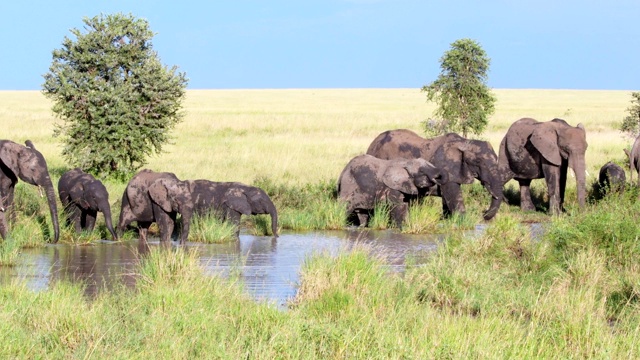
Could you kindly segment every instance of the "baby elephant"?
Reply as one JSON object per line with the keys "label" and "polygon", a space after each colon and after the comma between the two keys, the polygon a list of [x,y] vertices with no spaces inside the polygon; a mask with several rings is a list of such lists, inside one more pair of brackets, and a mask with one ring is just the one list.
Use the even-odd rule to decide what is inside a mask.
{"label": "baby elephant", "polygon": [[63,174],[58,183],[58,188],[59,196],[65,212],[67,225],[73,223],[77,233],[83,230],[93,231],[98,211],[104,213],[106,227],[112,236],[113,240],[117,240],[117,236],[112,224],[112,219],[107,189],[102,183],[91,175],[82,171],[81,169],[76,168]]}
{"label": "baby elephant", "polygon": [[406,217],[408,210],[408,201],[418,195],[419,190],[424,190],[435,185],[440,185],[448,181],[447,174],[422,158],[385,160],[379,159],[370,155],[361,155],[352,159],[341,173],[338,183],[338,195],[339,199],[347,202],[347,215],[357,214],[360,226],[366,226],[369,218],[369,213],[378,202],[388,202],[392,205],[391,215],[397,226],[401,227]]}
{"label": "baby elephant", "polygon": [[257,187],[251,186],[238,182],[215,182],[201,179],[193,181],[192,196],[194,203],[194,212],[200,215],[204,215],[211,212],[224,221],[230,221],[238,227],[238,235],[241,215],[246,215],[269,214],[271,218],[271,228],[273,236],[277,237],[278,219],[277,211],[275,206],[266,192]]}
{"label": "baby elephant", "polygon": [[625,188],[626,178],[625,172],[622,167],[610,161],[602,166],[599,173],[599,188],[602,193],[613,192],[623,192]]}

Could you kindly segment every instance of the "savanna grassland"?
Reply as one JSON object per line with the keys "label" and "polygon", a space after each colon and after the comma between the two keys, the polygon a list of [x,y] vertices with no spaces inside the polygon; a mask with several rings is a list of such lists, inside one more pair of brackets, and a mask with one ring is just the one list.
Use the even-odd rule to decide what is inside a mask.
{"label": "savanna grassland", "polygon": [[[366,248],[334,257],[318,255],[308,259],[302,269],[298,294],[287,311],[249,299],[237,281],[204,274],[195,253],[186,250],[154,251],[141,259],[136,290],[125,288],[101,293],[95,300],[84,298],[81,284],[57,283],[50,290],[35,292],[19,281],[0,287],[0,356],[14,358],[317,358],[447,358],[639,358],[640,354],[640,206],[636,186],[578,209],[575,202],[575,185],[569,177],[566,214],[552,218],[541,212],[522,214],[516,205],[505,203],[480,238],[468,239],[456,229],[474,225],[489,202],[478,184],[465,188],[468,213],[464,219],[441,220],[439,200],[429,200],[411,209],[408,232],[443,231],[447,237],[429,263],[410,269],[402,276],[387,273],[382,260],[369,256]],[[349,159],[366,151],[371,140],[384,129],[407,128],[420,132],[420,122],[429,117],[433,107],[417,89],[312,90],[188,90],[183,121],[174,131],[174,143],[145,166],[158,171],[172,171],[182,179],[205,178],[218,181],[241,181],[266,188],[282,214],[281,225],[285,231],[312,228],[338,228],[345,225],[341,207],[332,196],[336,178]],[[616,130],[631,99],[628,91],[495,90],[499,103],[482,138],[491,142],[495,150],[511,122],[526,116],[545,121],[559,116],[574,125],[581,121],[587,129],[587,164],[589,185],[596,180],[599,167],[611,159],[624,166],[623,149],[633,142]],[[5,130],[3,137],[21,143],[30,138],[46,158],[55,183],[68,167],[60,155],[61,144],[52,135],[54,123],[47,100],[37,92],[0,92],[0,122]],[[22,246],[44,246],[44,235],[29,217],[49,213],[33,186],[19,186],[16,201],[22,217],[3,246],[3,254],[16,254]],[[108,181],[115,217],[119,211],[118,202],[125,185]],[[541,239],[531,239],[526,222],[544,222],[546,231]],[[544,200],[544,187],[539,179],[533,192]],[[77,242],[69,232],[62,241]]]}

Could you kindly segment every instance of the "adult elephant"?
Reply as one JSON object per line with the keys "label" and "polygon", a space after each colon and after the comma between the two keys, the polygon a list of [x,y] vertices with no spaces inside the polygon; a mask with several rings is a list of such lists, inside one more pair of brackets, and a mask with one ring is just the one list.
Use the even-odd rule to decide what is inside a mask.
{"label": "adult elephant", "polygon": [[102,182],[98,180],[90,174],[83,172],[80,168],[75,168],[63,174],[58,183],[58,193],[66,215],[66,225],[73,223],[75,229],[78,233],[84,230],[92,231],[94,228],[98,212],[102,212],[105,218],[105,224],[114,241],[118,238],[112,224],[112,218],[109,200],[109,194]]}
{"label": "adult elephant", "polygon": [[188,238],[191,220],[194,209],[194,205],[191,194],[192,190],[192,181],[180,181],[175,174],[167,172],[155,172],[144,168],[129,181],[122,197],[121,208],[118,224],[118,233],[122,234],[125,229],[131,222],[136,221],[138,226],[140,241],[146,242],[149,227],[154,221],[158,224],[161,242],[170,242],[178,212],[181,216],[180,244],[184,244]]}
{"label": "adult elephant", "polygon": [[422,158],[432,163],[435,167],[443,170],[447,173],[448,181],[440,185],[438,191],[430,191],[430,194],[439,194],[442,198],[443,209],[445,216],[455,213],[465,214],[465,208],[460,186],[464,184],[469,184],[478,179],[491,196],[489,208],[483,214],[484,220],[489,220],[495,216],[498,211],[503,198],[502,189],[502,180],[498,166],[498,158],[490,143],[484,141],[467,139],[454,133],[450,133],[432,138],[426,139],[407,129],[387,130],[378,135],[369,146],[367,154],[383,159],[391,159],[400,158],[407,159]]}
{"label": "adult elephant", "polygon": [[211,213],[218,217],[223,221],[231,221],[238,229],[238,235],[241,215],[246,215],[269,214],[271,218],[271,229],[273,236],[278,237],[278,217],[276,208],[270,198],[265,191],[257,187],[251,186],[238,182],[217,182],[202,179],[193,181],[192,196],[194,203],[194,210],[197,215],[204,215]]}
{"label": "adult elephant", "polygon": [[[49,207],[53,226],[54,234],[53,242],[58,242],[59,238],[59,225],[55,191],[51,180],[46,162],[42,154],[38,151],[30,140],[25,141],[25,146],[9,140],[0,140],[0,193],[4,207],[8,211],[9,219],[15,221],[15,209],[13,205],[15,187],[19,179],[25,182],[39,187],[44,189]],[[5,238],[8,228],[5,218],[4,225],[0,226],[0,229],[4,228],[3,238]]]}
{"label": "adult elephant", "polygon": [[383,160],[367,154],[356,157],[349,161],[339,177],[338,186],[338,198],[347,203],[347,217],[355,212],[357,214],[360,226],[366,226],[368,221],[370,211],[374,209],[375,205],[380,202],[387,202],[391,204],[391,216],[398,227],[402,226],[408,211],[408,201],[418,195],[419,191],[440,184],[447,182],[447,174],[422,158],[412,159],[403,159]]}
{"label": "adult elephant", "polygon": [[559,214],[563,209],[568,167],[572,168],[576,178],[578,203],[580,207],[584,207],[586,198],[585,161],[585,156],[587,145],[585,128],[579,123],[575,128],[565,121],[557,118],[546,122],[540,122],[530,118],[522,118],[513,123],[502,140],[499,152],[499,161],[501,170],[505,175],[504,182],[513,179],[517,180],[520,187],[521,209],[526,210],[535,210],[530,191],[530,184],[533,179],[544,178],[547,184],[549,200],[549,212],[553,214]]}

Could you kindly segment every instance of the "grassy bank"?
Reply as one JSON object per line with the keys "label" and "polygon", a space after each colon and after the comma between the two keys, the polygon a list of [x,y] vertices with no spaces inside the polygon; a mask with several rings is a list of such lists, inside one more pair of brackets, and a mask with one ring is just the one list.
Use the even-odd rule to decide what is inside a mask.
{"label": "grassy bank", "polygon": [[[343,358],[635,358],[640,357],[640,268],[637,260],[640,255],[638,216],[640,209],[632,196],[604,200],[602,205],[575,216],[555,218],[543,239],[530,239],[530,229],[508,214],[495,220],[478,239],[451,235],[427,265],[410,269],[402,276],[389,273],[382,260],[370,257],[365,246],[333,257],[320,254],[307,260],[302,269],[298,294],[286,312],[248,298],[238,282],[204,274],[195,252],[155,249],[141,259],[135,290],[124,286],[87,301],[81,286],[58,282],[49,291],[33,292],[20,283],[0,287],[0,333],[4,340],[0,349],[0,357],[45,358],[199,358],[279,358],[284,359]],[[614,216],[623,206],[627,213]]]}

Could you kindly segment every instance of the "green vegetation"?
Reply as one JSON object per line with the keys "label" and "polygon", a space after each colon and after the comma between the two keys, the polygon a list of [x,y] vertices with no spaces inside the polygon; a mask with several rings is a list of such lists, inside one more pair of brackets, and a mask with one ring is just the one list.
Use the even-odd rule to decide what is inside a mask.
{"label": "green vegetation", "polygon": [[489,116],[494,112],[496,99],[486,84],[490,62],[489,58],[478,42],[470,39],[460,39],[453,42],[450,49],[440,59],[441,72],[437,79],[430,84],[422,87],[422,91],[427,92],[427,100],[436,102],[438,106],[433,114],[439,119],[432,119],[424,122],[424,129],[428,137],[436,136],[450,132],[461,132],[465,138],[470,133],[478,135],[482,133],[487,125]]}
{"label": "green vegetation", "polygon": [[180,111],[187,81],[184,73],[177,73],[177,67],[169,69],[160,63],[157,53],[153,51],[151,41],[153,34],[146,20],[135,18],[131,15],[115,14],[84,18],[84,33],[78,29],[70,30],[76,40],[65,37],[61,49],[53,50],[53,60],[48,73],[44,75],[43,93],[53,102],[53,111],[62,121],[55,129],[55,136],[61,136],[64,143],[62,154],[69,163],[93,174],[116,177],[124,181],[145,164],[150,155],[161,152],[164,145],[170,140],[169,131],[175,127],[182,117]]}
{"label": "green vegetation", "polygon": [[632,92],[631,95],[632,95],[631,106],[627,108],[627,115],[623,118],[622,123],[620,127],[620,131],[624,132],[632,138],[635,138],[640,132],[640,92]]}

